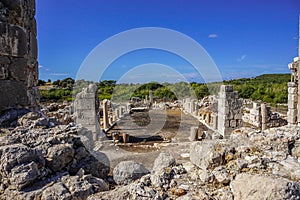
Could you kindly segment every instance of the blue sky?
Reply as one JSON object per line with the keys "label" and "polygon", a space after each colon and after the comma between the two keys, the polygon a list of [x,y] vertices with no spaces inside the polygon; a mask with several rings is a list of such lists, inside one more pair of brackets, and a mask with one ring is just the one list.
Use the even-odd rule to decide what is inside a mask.
{"label": "blue sky", "polygon": [[[250,77],[266,73],[289,73],[287,65],[297,56],[298,36],[298,19],[300,12],[300,0],[294,0],[172,0],[111,0],[107,1],[101,0],[37,0],[37,15],[39,52],[40,78],[45,80],[49,79],[54,80],[70,77],[76,78],[76,74],[84,60],[95,47],[103,41],[121,32],[131,29],[143,27],[159,27],[171,29],[187,35],[199,43],[206,50],[213,60],[221,73],[223,79]],[[154,49],[145,49],[131,52],[122,56],[111,64],[100,79],[118,79],[136,66],[151,63],[157,63],[171,67],[191,81],[198,81],[202,80],[191,64],[179,56],[172,53]],[[156,69],[154,73],[159,73]]]}

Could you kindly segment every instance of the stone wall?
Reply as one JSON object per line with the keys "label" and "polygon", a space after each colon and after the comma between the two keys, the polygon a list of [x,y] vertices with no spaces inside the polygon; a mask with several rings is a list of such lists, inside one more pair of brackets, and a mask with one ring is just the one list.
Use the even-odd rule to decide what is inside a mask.
{"label": "stone wall", "polygon": [[250,110],[250,108],[245,108],[245,111],[243,117],[243,121],[256,127],[261,128],[262,122],[261,110],[261,106],[257,105],[259,104],[255,102],[252,102],[253,106]]}
{"label": "stone wall", "polygon": [[35,16],[35,0],[1,0],[0,3],[0,89],[1,93],[0,100],[0,111],[4,110],[8,108],[17,107],[23,108],[36,109],[39,101],[39,93],[37,85],[38,75],[37,50],[37,41],[36,36],[37,36]]}
{"label": "stone wall", "polygon": [[[288,105],[287,120],[289,125],[295,125],[300,124],[300,86],[299,82],[300,74],[300,59],[299,61],[300,53],[300,36],[299,38],[298,53],[298,57],[295,57],[292,63],[288,64],[288,66],[291,71],[291,80],[288,84]],[[300,17],[299,19],[299,37],[300,35]]]}

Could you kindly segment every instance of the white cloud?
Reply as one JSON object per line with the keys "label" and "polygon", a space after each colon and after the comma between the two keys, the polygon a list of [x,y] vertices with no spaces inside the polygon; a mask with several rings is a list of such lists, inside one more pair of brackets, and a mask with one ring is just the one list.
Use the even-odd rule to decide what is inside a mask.
{"label": "white cloud", "polygon": [[190,73],[184,73],[183,76],[188,79],[196,78],[199,77],[199,74],[194,72]]}
{"label": "white cloud", "polygon": [[217,34],[213,33],[211,34],[210,35],[209,33],[208,38],[217,38],[219,36]]}
{"label": "white cloud", "polygon": [[43,68],[43,66],[41,65],[39,65],[38,68]]}
{"label": "white cloud", "polygon": [[69,74],[67,73],[52,73],[49,75],[54,76],[69,76]]}
{"label": "white cloud", "polygon": [[239,58],[236,60],[239,62],[243,61],[247,56],[248,55],[243,54],[245,55],[243,55]]}

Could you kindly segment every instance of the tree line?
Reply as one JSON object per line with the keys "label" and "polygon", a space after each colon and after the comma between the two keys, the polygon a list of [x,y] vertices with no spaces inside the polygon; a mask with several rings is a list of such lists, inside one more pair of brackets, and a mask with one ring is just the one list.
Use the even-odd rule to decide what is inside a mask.
{"label": "tree line", "polygon": [[[184,82],[172,83],[161,83],[153,82],[142,84],[126,84],[124,83],[118,84],[113,80],[107,80],[95,83],[98,87],[98,95],[101,100],[106,99],[112,99],[118,101],[126,101],[133,97],[137,97],[141,99],[145,99],[151,89],[155,98],[168,101],[172,101],[186,97],[194,96],[195,98],[200,99],[211,94],[217,94],[221,84],[229,85],[233,85],[235,90],[239,92],[239,96],[242,98],[256,100],[261,100],[267,103],[275,104],[287,102],[288,91],[287,84],[290,80],[290,74],[265,74],[252,78],[244,78],[224,81],[221,83],[210,83],[206,84],[193,82],[189,83]],[[39,80],[39,85],[53,85],[50,89],[45,90],[40,88],[41,100],[42,102],[53,101],[70,101],[74,100],[75,95],[92,82],[90,81],[80,80],[76,81],[70,77],[62,80],[57,80],[51,83]]]}

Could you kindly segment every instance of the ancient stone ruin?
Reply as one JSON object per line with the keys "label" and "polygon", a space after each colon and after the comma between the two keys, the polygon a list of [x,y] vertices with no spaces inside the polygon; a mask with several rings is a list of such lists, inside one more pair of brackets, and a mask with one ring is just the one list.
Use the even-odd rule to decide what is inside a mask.
{"label": "ancient stone ruin", "polygon": [[[300,85],[299,81],[300,73],[300,59],[299,61],[300,55],[300,40],[299,38],[298,53],[298,57],[295,57],[293,62],[288,65],[288,66],[291,71],[291,82],[288,83],[288,107],[287,120],[289,125],[296,125],[300,123],[300,104],[299,106],[300,100]],[[300,35],[300,22],[299,24],[299,37]]]}
{"label": "ancient stone ruin", "polygon": [[218,132],[226,138],[233,130],[242,126],[242,114],[243,100],[238,98],[238,92],[237,92],[233,90],[233,86],[229,85],[221,85],[220,90],[218,98]]}
{"label": "ancient stone ruin", "polygon": [[187,112],[197,117],[203,123],[207,126],[216,131],[220,134],[225,138],[229,137],[230,133],[235,129],[242,127],[243,123],[242,119],[243,111],[243,100],[238,98],[238,93],[235,91],[233,91],[233,86],[229,85],[221,85],[219,94],[217,98],[212,96],[205,98],[200,102],[187,98],[183,100],[183,109]]}
{"label": "ancient stone ruin", "polygon": [[262,124],[261,107],[255,102],[252,103],[252,107],[251,109],[245,108],[245,112],[243,117],[243,121],[256,127],[258,127],[260,128]]}
{"label": "ancient stone ruin", "polygon": [[0,89],[1,93],[0,102],[0,111],[10,108],[25,108],[36,109],[39,101],[39,93],[37,85],[38,75],[37,50],[37,42],[36,35],[37,37],[35,14],[35,0],[21,0],[17,1],[13,0],[2,0],[0,3]]}
{"label": "ancient stone ruin", "polygon": [[102,138],[106,137],[105,136],[100,127],[99,117],[98,116],[99,104],[99,100],[97,94],[98,87],[94,84],[90,84],[88,88],[84,88],[81,92],[76,95],[76,99],[74,103],[74,107],[76,119],[76,123],[81,125],[91,131],[92,131],[94,141],[98,140],[98,137]]}
{"label": "ancient stone ruin", "polygon": [[295,125],[300,123],[300,106],[299,108],[300,96],[299,92],[300,90],[299,77],[300,73],[299,68],[300,70],[300,64],[299,57],[295,57],[293,62],[289,64],[289,70],[290,68],[292,74],[291,77],[291,82],[288,83],[288,108],[287,119],[289,124],[291,125]]}

